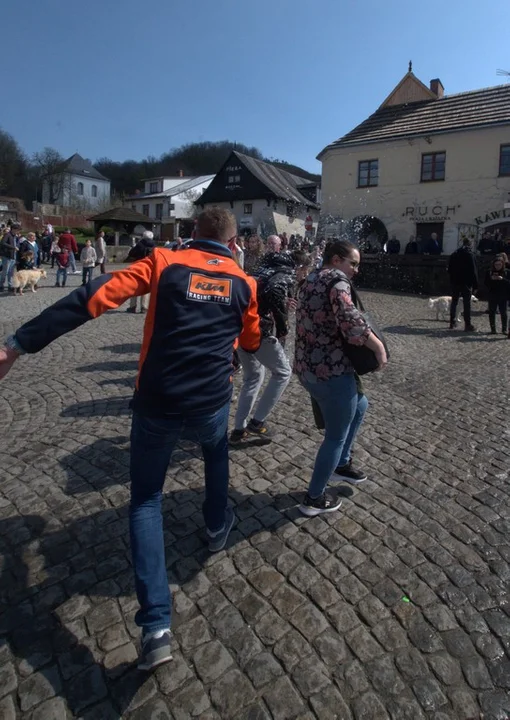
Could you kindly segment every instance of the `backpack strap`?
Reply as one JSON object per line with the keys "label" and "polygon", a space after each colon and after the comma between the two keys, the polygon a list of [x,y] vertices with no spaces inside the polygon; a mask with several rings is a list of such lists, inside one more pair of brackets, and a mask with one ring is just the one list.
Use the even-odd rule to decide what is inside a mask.
{"label": "backpack strap", "polygon": [[[356,308],[362,312],[365,312],[365,309],[361,299],[351,281],[346,277],[345,280],[349,285],[351,293],[351,298],[353,303]],[[344,280],[344,278],[340,278],[336,277],[328,283],[327,288],[327,296],[329,301],[330,296],[330,292],[333,287],[340,282]]]}

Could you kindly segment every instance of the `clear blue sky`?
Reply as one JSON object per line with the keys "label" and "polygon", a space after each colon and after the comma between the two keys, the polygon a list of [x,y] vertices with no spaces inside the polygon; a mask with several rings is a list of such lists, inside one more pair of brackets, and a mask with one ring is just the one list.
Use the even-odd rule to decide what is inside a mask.
{"label": "clear blue sky", "polygon": [[51,145],[67,156],[76,151],[93,160],[103,156],[118,160],[156,155],[186,142],[229,139],[257,146],[264,153],[318,171],[317,153],[374,111],[405,73],[411,58],[415,74],[424,82],[440,76],[448,94],[503,83],[505,79],[496,76],[496,68],[510,69],[508,33],[510,25],[510,0],[430,0],[420,3],[398,0],[151,0],[17,0],[4,5],[2,12],[4,90],[9,96],[0,113],[0,126],[12,134],[28,154]]}

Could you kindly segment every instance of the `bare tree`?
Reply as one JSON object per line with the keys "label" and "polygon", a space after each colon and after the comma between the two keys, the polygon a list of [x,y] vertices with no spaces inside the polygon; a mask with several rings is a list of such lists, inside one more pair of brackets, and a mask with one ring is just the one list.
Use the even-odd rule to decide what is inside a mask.
{"label": "bare tree", "polygon": [[58,151],[50,147],[45,147],[42,151],[34,154],[33,159],[33,164],[37,169],[40,179],[47,184],[49,195],[49,204],[58,204],[59,199],[63,193],[65,179],[64,164],[64,158]]}
{"label": "bare tree", "polygon": [[199,191],[194,189],[190,189],[183,192],[182,195],[187,203],[185,214],[185,217],[188,218],[193,219],[198,216],[199,210],[195,204],[195,201],[199,198],[202,193]]}

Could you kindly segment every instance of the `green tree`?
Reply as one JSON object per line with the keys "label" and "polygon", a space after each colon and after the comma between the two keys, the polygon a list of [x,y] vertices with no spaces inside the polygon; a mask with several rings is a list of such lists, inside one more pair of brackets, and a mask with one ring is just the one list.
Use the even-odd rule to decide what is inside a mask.
{"label": "green tree", "polygon": [[0,129],[0,194],[10,196],[24,198],[24,189],[26,178],[28,171],[28,162],[23,152],[13,137],[8,133]]}

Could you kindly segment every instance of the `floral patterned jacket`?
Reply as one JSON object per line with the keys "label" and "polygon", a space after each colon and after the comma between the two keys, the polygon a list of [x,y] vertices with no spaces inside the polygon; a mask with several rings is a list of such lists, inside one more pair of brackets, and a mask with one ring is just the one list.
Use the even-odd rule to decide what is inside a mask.
{"label": "floral patterned jacket", "polygon": [[[311,272],[299,291],[296,315],[296,333],[294,370],[300,378],[311,380],[311,375],[320,380],[328,380],[333,377],[354,372],[353,366],[343,351],[344,341],[362,346],[367,340],[371,329],[354,305],[351,298],[350,284],[344,273],[331,267]],[[338,282],[331,286],[337,276]]]}

